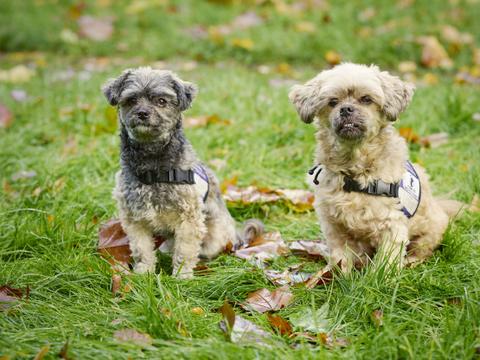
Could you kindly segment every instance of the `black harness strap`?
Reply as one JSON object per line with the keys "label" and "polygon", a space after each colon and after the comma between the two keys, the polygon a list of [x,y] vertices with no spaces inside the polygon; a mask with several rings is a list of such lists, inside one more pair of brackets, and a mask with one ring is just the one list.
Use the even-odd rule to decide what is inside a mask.
{"label": "black harness strap", "polygon": [[167,171],[162,171],[150,170],[137,174],[138,179],[145,185],[151,185],[157,183],[185,184],[195,184],[194,175],[194,170],[171,169]]}
{"label": "black harness strap", "polygon": [[387,183],[380,180],[375,180],[368,184],[366,188],[362,188],[360,184],[356,181],[348,176],[344,176],[344,184],[343,189],[347,192],[358,192],[365,193],[371,195],[393,197],[398,197],[399,183]]}

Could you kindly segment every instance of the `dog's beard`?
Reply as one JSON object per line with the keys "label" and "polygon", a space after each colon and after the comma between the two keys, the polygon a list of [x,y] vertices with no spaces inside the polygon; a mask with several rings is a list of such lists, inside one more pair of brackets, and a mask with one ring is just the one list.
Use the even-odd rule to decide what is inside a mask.
{"label": "dog's beard", "polygon": [[360,140],[365,136],[366,130],[365,122],[363,118],[358,116],[351,116],[343,117],[339,115],[333,117],[332,122],[332,127],[334,131],[336,136],[343,140]]}

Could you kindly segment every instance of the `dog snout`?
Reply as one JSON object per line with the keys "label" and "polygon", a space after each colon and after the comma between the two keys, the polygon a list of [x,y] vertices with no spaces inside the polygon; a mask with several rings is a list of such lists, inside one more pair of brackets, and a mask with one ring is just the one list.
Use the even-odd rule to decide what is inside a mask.
{"label": "dog snout", "polygon": [[138,110],[137,111],[136,113],[137,117],[141,120],[147,120],[150,115],[150,111],[147,109],[143,108]]}
{"label": "dog snout", "polygon": [[349,116],[353,114],[354,112],[354,107],[350,105],[346,105],[346,106],[341,107],[340,111],[340,115],[343,117]]}

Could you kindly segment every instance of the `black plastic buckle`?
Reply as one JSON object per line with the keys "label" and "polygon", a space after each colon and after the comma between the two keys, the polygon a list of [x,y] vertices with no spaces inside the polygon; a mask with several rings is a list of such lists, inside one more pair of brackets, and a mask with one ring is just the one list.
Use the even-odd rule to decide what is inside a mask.
{"label": "black plastic buckle", "polygon": [[172,169],[168,170],[168,181],[171,182],[176,182],[176,169]]}
{"label": "black plastic buckle", "polygon": [[194,171],[190,170],[188,170],[187,173],[187,180],[189,184],[195,184],[194,173]]}
{"label": "black plastic buckle", "polygon": [[369,183],[366,189],[366,192],[369,194],[377,195],[377,188],[378,182],[376,181],[372,181],[374,182]]}

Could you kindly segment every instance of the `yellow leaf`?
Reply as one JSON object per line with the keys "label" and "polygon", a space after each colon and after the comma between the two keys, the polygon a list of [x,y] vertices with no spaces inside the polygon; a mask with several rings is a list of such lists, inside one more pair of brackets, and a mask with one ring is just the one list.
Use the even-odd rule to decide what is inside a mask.
{"label": "yellow leaf", "polygon": [[254,48],[254,43],[251,39],[247,38],[234,38],[233,40],[232,38],[231,44],[235,47],[241,48],[245,50],[250,51]]}
{"label": "yellow leaf", "polygon": [[341,55],[335,51],[334,50],[330,50],[326,52],[324,57],[327,62],[331,65],[336,65],[340,63],[341,61]]}
{"label": "yellow leaf", "polygon": [[427,73],[423,76],[423,80],[426,84],[430,85],[434,85],[438,84],[439,80],[437,76],[438,75],[436,75],[432,73]]}
{"label": "yellow leaf", "polygon": [[316,31],[316,27],[314,23],[306,21],[302,21],[297,23],[296,22],[295,29],[297,32],[308,33],[313,33]]}
{"label": "yellow leaf", "polygon": [[276,66],[276,71],[281,74],[284,75],[292,75],[293,71],[291,67],[288,63],[281,63]]}
{"label": "yellow leaf", "polygon": [[204,314],[204,310],[200,307],[195,307],[191,309],[191,312],[196,315],[202,315]]}

